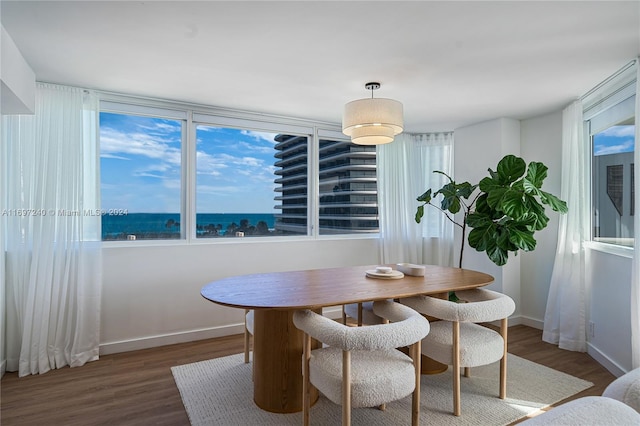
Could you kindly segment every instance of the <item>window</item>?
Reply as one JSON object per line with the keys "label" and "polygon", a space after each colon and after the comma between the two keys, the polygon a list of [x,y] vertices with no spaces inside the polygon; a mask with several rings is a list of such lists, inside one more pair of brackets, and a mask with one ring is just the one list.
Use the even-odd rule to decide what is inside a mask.
{"label": "window", "polygon": [[302,136],[201,125],[196,125],[197,148],[196,237],[203,238],[257,237],[307,234],[307,136]]}
{"label": "window", "polygon": [[599,93],[597,101],[585,104],[585,117],[592,150],[592,239],[596,241],[619,245],[632,246],[634,235],[633,219],[635,206],[633,201],[634,193],[633,179],[634,173],[635,129],[635,70],[633,66],[630,73],[620,75],[604,90]]}
{"label": "window", "polygon": [[181,226],[182,148],[184,121],[174,119],[101,111],[100,116],[100,129],[102,241],[129,240],[179,239],[182,235]]}
{"label": "window", "polygon": [[597,133],[592,136],[593,150],[592,181],[593,195],[594,225],[593,234],[594,240],[624,245],[629,245],[634,235],[633,230],[633,174],[634,138],[635,128],[632,118],[622,123],[617,124]]}
{"label": "window", "polygon": [[[129,104],[116,95],[117,101],[105,100],[101,102],[100,142],[101,158],[102,240],[109,241],[167,240],[175,239],[204,241],[276,237],[369,234],[378,232],[376,161],[376,146],[359,146],[351,143],[337,130],[317,129],[312,122],[278,117],[266,122],[266,116],[234,111],[230,116],[206,110],[191,111],[188,105],[157,101],[158,107]],[[157,103],[145,99],[145,105]]]}
{"label": "window", "polygon": [[319,148],[319,229],[321,235],[351,233],[365,233],[378,232],[377,184],[376,175],[376,146],[360,146],[345,141],[320,139]]}

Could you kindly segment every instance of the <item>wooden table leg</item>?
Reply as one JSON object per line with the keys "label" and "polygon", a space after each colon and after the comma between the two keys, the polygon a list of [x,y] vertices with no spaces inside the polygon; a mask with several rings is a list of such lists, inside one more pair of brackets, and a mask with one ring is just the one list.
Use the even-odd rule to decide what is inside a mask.
{"label": "wooden table leg", "polygon": [[[303,344],[303,333],[294,326],[292,318],[294,311],[282,311],[267,309],[256,309],[254,315],[254,339],[253,343],[254,365],[254,401],[261,408],[267,411],[281,413],[289,413],[301,411],[303,402],[302,358]],[[318,390],[311,388],[311,404],[315,403],[318,398]]]}

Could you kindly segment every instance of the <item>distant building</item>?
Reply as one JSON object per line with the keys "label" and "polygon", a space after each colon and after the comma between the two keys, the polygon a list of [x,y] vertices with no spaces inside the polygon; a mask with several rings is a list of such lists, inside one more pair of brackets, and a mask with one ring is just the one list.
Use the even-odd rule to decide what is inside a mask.
{"label": "distant building", "polygon": [[633,179],[634,173],[633,152],[611,154],[595,156],[593,168],[594,180],[593,192],[594,204],[593,231],[595,240],[606,241],[616,239],[632,239],[634,235],[633,218],[635,212]]}
{"label": "distant building", "polygon": [[[360,146],[346,142],[320,139],[319,148],[319,231],[321,235],[333,234],[378,232],[378,218],[376,164],[376,146]],[[282,212],[276,215],[275,230],[285,234],[307,234],[307,171],[308,158],[307,137],[280,134],[276,138],[276,175],[281,176],[274,181],[278,185],[275,191],[280,194],[274,198],[279,204],[274,207]]]}

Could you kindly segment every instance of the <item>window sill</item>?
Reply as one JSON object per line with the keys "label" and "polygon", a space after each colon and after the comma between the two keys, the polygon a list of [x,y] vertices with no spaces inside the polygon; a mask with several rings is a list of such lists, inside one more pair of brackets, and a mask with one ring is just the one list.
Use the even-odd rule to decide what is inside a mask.
{"label": "window sill", "polygon": [[634,252],[633,246],[625,246],[593,241],[588,241],[584,243],[584,247],[588,249],[610,254],[613,255],[629,258],[633,258]]}
{"label": "window sill", "polygon": [[276,243],[287,243],[299,241],[315,241],[348,240],[373,239],[379,239],[380,233],[369,233],[367,234],[346,234],[324,235],[315,237],[306,235],[302,236],[260,237],[228,238],[211,239],[205,238],[192,239],[158,240],[146,240],[126,241],[122,240],[114,241],[102,241],[103,247],[108,249],[142,247],[156,247],[179,246],[193,245],[194,246],[234,244],[253,244]]}

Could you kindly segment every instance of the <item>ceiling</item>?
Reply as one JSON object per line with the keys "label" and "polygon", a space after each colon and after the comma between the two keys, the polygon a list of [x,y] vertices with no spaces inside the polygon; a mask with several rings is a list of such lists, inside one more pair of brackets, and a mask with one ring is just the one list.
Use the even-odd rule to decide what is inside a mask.
{"label": "ceiling", "polygon": [[583,94],[640,54],[640,1],[615,2],[553,1],[447,1],[256,1],[142,1],[70,1],[0,1],[0,19],[40,81],[300,118],[340,123],[344,103],[371,95],[363,86],[367,81],[378,81],[383,85],[373,96],[397,99],[404,104],[405,131],[417,132],[449,130],[498,117],[522,119],[556,111]]}

